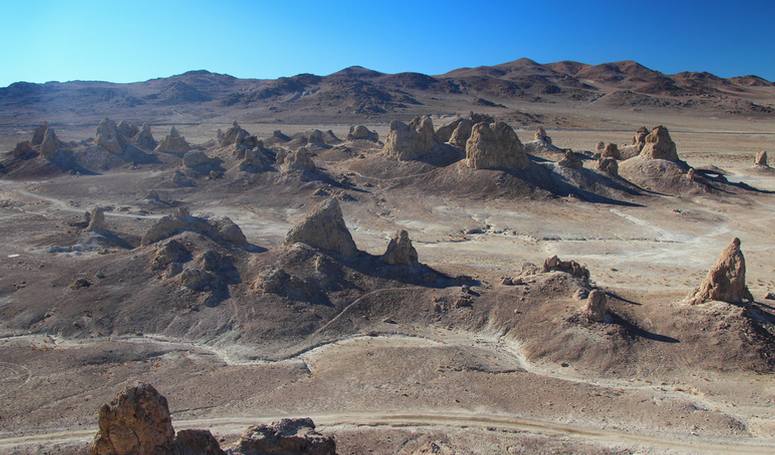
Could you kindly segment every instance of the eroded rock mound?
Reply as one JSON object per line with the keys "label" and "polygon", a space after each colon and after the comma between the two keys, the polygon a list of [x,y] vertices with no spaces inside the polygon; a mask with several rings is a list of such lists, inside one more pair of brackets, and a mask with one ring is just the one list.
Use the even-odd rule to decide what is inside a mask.
{"label": "eroded rock mound", "polygon": [[211,173],[219,173],[223,171],[222,166],[222,161],[218,158],[211,158],[204,152],[200,150],[190,150],[183,155],[182,162],[183,166],[198,175],[208,175]]}
{"label": "eroded rock mound", "polygon": [[105,221],[105,212],[104,208],[100,207],[94,207],[88,214],[88,224],[86,229],[91,232],[102,232],[107,231],[107,227]]}
{"label": "eroded rock mound", "polygon": [[600,153],[600,158],[612,158],[618,160],[622,159],[622,156],[617,145],[613,143],[607,143],[603,149]]}
{"label": "eroded rock mound", "polygon": [[589,280],[589,270],[584,266],[574,260],[564,261],[560,259],[557,255],[551,257],[546,259],[543,266],[543,272],[559,271],[562,272],[567,273],[586,282]]}
{"label": "eroded rock mound", "polygon": [[381,258],[385,263],[393,265],[413,265],[418,264],[418,256],[417,252],[413,246],[408,234],[404,229],[395,234],[388,244],[386,251]]}
{"label": "eroded rock mound", "polygon": [[95,138],[97,144],[105,149],[112,154],[119,155],[123,154],[125,144],[125,140],[119,133],[116,123],[112,120],[105,118],[98,125]]}
{"label": "eroded rock mound", "polygon": [[598,161],[597,165],[597,169],[611,176],[618,176],[618,161],[613,158],[603,158],[601,157]]}
{"label": "eroded rock mound", "polygon": [[529,166],[530,162],[517,135],[511,127],[502,121],[494,123],[479,123],[473,126],[471,135],[466,144],[466,165],[474,169],[519,170],[525,169]]}
{"label": "eroded rock mound", "polygon": [[294,226],[286,235],[285,244],[290,245],[299,242],[332,254],[344,257],[353,257],[357,252],[357,248],[345,223],[339,203],[336,199],[329,199],[312,208],[299,223]]}
{"label": "eroded rock mound", "polygon": [[277,162],[283,174],[298,174],[309,175],[315,172],[317,168],[312,158],[312,154],[306,147],[302,147],[294,151],[284,151],[278,155]]}
{"label": "eroded rock mound", "polygon": [[204,235],[217,242],[228,243],[241,246],[246,244],[247,240],[239,227],[228,217],[214,220],[192,216],[187,209],[181,207],[176,210],[175,214],[163,217],[156,222],[145,234],[141,241],[141,245],[149,245],[184,232],[195,232]]}
{"label": "eroded rock mound", "polygon": [[308,418],[300,418],[298,419],[283,419],[270,425],[261,425],[249,427],[242,435],[234,451],[237,455],[336,455],[336,443],[332,437],[322,435],[316,431],[314,422]]}
{"label": "eroded rock mound", "polygon": [[453,145],[460,147],[465,147],[468,139],[470,138],[473,126],[473,122],[469,119],[461,119],[455,128],[450,135],[449,139],[447,142]]}
{"label": "eroded rock mound", "polygon": [[219,128],[217,138],[219,145],[224,146],[239,144],[245,140],[246,138],[250,137],[250,133],[242,128],[240,126],[235,120],[231,126],[224,134]]}
{"label": "eroded rock mound", "polygon": [[645,143],[641,151],[639,156],[648,159],[661,159],[671,161],[679,161],[676,145],[671,138],[667,128],[661,125],[654,128],[645,138]]}
{"label": "eroded rock mound", "polygon": [[534,140],[539,141],[545,142],[546,143],[551,144],[552,142],[551,138],[548,136],[544,128],[545,127],[540,126],[536,131],[534,134]]}
{"label": "eroded rock mound", "polygon": [[225,455],[218,442],[210,432],[206,430],[192,429],[178,431],[175,438],[175,455]]}
{"label": "eroded rock mound", "polygon": [[49,128],[48,122],[44,121],[38,126],[34,129],[32,138],[31,143],[33,145],[40,145],[43,141],[46,132]]}
{"label": "eroded rock mound", "polygon": [[151,385],[143,383],[129,388],[118,394],[110,404],[103,405],[98,414],[99,430],[89,450],[92,455],[137,455],[141,454],[164,455],[174,453],[174,430],[172,426],[167,400]]}
{"label": "eroded rock mound", "polygon": [[429,116],[415,117],[408,125],[400,121],[395,120],[391,122],[383,150],[388,156],[402,161],[417,160],[421,158],[432,150],[434,143],[434,130],[432,121]]}
{"label": "eroded rock mound", "polygon": [[569,150],[570,151],[566,151],[564,156],[557,164],[562,167],[573,169],[578,169],[583,168],[583,162],[581,158],[574,152]]}
{"label": "eroded rock mound", "polygon": [[722,252],[700,285],[688,298],[690,304],[699,304],[710,300],[714,300],[732,303],[741,303],[746,300],[754,300],[745,283],[745,275],[746,269],[744,256],[740,248],[740,242],[739,238],[734,238],[731,242]]}
{"label": "eroded rock mound", "polygon": [[150,127],[147,123],[144,123],[137,134],[133,138],[134,143],[138,146],[146,150],[152,151],[159,145],[155,139],[152,134]]}
{"label": "eroded rock mound", "polygon": [[59,157],[61,148],[63,144],[57,137],[53,128],[47,128],[44,133],[43,138],[40,144],[40,154],[49,161],[56,161]]}
{"label": "eroded rock mound", "polygon": [[347,136],[347,141],[359,140],[363,140],[375,142],[378,142],[379,136],[376,131],[369,130],[366,126],[362,125],[358,125],[356,126],[351,126]]}
{"label": "eroded rock mound", "polygon": [[154,150],[157,152],[173,154],[182,156],[191,149],[190,145],[174,126],[170,130],[169,134],[162,139]]}

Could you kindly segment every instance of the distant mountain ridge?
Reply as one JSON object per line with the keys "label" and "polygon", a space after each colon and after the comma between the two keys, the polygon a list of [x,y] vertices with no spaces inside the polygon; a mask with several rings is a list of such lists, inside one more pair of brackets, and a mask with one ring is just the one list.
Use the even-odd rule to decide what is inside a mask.
{"label": "distant mountain ridge", "polygon": [[243,79],[202,70],[191,71],[178,75],[131,83],[116,83],[96,81],[47,82],[42,84],[18,82],[0,90],[0,122],[7,124],[20,119],[89,117],[106,115],[137,117],[142,113],[158,117],[173,110],[175,115],[196,118],[219,116],[235,110],[255,119],[290,119],[314,116],[377,117],[404,113],[446,111],[450,105],[472,105],[507,108],[535,103],[568,103],[572,105],[621,109],[643,108],[684,110],[707,109],[731,115],[775,115],[775,83],[754,75],[724,78],[705,72],[683,72],[671,75],[650,69],[634,61],[622,61],[595,65],[569,61],[541,64],[526,58],[497,65],[455,69],[439,76],[410,72],[388,74],[357,66],[349,67],[325,76],[303,74],[275,79]]}

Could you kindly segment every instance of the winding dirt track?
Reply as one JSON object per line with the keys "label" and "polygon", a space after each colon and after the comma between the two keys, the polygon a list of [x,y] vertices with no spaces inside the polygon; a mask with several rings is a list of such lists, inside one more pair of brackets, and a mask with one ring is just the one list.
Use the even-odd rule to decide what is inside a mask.
{"label": "winding dirt track", "polygon": [[[492,429],[508,431],[521,431],[552,436],[566,437],[603,445],[636,447],[694,453],[708,453],[771,454],[775,452],[775,441],[766,443],[727,439],[710,440],[706,439],[671,439],[663,435],[646,435],[590,428],[515,416],[479,414],[457,411],[447,413],[429,412],[401,413],[350,413],[315,415],[310,416],[323,431],[332,431],[344,427],[397,428],[410,429],[429,428]],[[214,418],[174,421],[176,429],[205,428],[222,435],[239,433],[248,426],[279,419],[284,416],[242,416],[238,417]],[[24,436],[0,438],[0,449],[39,444],[86,442],[97,432],[94,428],[86,430],[64,431]]]}

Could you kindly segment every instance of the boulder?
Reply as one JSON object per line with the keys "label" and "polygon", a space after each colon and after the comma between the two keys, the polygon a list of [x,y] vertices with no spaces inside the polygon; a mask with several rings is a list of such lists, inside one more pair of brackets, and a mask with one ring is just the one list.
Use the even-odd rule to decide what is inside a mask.
{"label": "boulder", "polygon": [[754,166],[758,167],[762,167],[766,168],[769,167],[768,162],[767,156],[767,152],[762,150],[763,151],[758,152],[756,155],[754,162]]}
{"label": "boulder", "polygon": [[432,120],[428,115],[421,117],[415,117],[408,125],[400,121],[395,120],[390,123],[389,131],[387,135],[383,150],[388,156],[402,161],[413,160],[417,160],[421,158],[432,150],[434,143],[434,132]]}
{"label": "boulder", "polygon": [[339,203],[336,199],[328,199],[310,210],[300,222],[290,229],[285,238],[285,245],[291,245],[298,242],[323,251],[327,253],[344,257],[353,257],[357,252],[357,248],[345,223]]}
{"label": "boulder", "polygon": [[622,159],[621,154],[617,145],[613,143],[607,143],[603,149],[600,153],[600,158],[612,158],[616,160]]}
{"label": "boulder", "polygon": [[122,155],[126,144],[126,139],[120,135],[116,123],[112,120],[105,118],[98,125],[96,133],[96,143],[109,152],[115,155]]}
{"label": "boulder", "polygon": [[242,434],[234,450],[235,455],[336,455],[336,444],[333,437],[322,435],[316,431],[314,422],[308,418],[300,418],[296,419],[283,419],[268,425],[251,426]]}
{"label": "boulder", "polygon": [[570,150],[566,151],[564,156],[557,164],[562,167],[574,169],[579,169],[583,168],[583,162],[581,158],[574,152]]}
{"label": "boulder", "polygon": [[613,158],[603,158],[601,157],[598,161],[597,165],[597,169],[611,176],[618,176],[618,161]]}
{"label": "boulder", "polygon": [[378,142],[379,136],[376,131],[369,130],[366,126],[362,125],[358,125],[356,126],[351,126],[347,136],[347,141],[359,140],[363,140],[375,142]]}
{"label": "boulder", "polygon": [[139,147],[143,149],[152,151],[159,145],[153,136],[149,125],[146,123],[144,123],[138,133],[132,139],[135,144]]}
{"label": "boulder", "polygon": [[639,155],[640,156],[647,159],[661,159],[671,161],[679,161],[676,145],[671,138],[667,128],[663,126],[656,126],[645,138],[645,143]]}
{"label": "boulder", "polygon": [[212,221],[212,224],[215,229],[220,240],[237,245],[245,245],[248,243],[246,238],[240,227],[228,217],[223,217]]}
{"label": "boulder", "polygon": [[98,415],[99,429],[90,448],[91,455],[159,455],[174,454],[174,432],[166,399],[149,384],[142,383],[125,390],[117,395],[111,403],[101,406]]}
{"label": "boulder", "polygon": [[710,300],[714,300],[732,303],[741,303],[746,300],[754,300],[745,283],[745,275],[746,269],[744,256],[740,248],[740,242],[739,238],[734,238],[731,242],[722,252],[698,288],[693,291],[688,298],[690,304],[699,304]]}
{"label": "boulder", "polygon": [[197,268],[192,268],[184,269],[180,275],[180,284],[183,286],[196,292],[202,292],[215,290],[219,287],[220,281],[219,277],[215,274],[211,272]]}
{"label": "boulder", "polygon": [[418,256],[417,252],[413,246],[408,234],[406,230],[398,231],[390,241],[385,252],[382,256],[382,259],[385,263],[393,265],[413,265],[418,264]]}
{"label": "boulder", "polygon": [[455,128],[452,132],[447,142],[453,145],[460,147],[465,147],[468,139],[470,138],[473,126],[473,122],[469,119],[461,119]]}
{"label": "boulder", "polygon": [[175,450],[174,455],[226,455],[210,431],[195,429],[182,430],[177,432],[174,443]]}
{"label": "boulder", "polygon": [[587,268],[574,260],[567,261],[563,261],[556,255],[546,259],[543,266],[543,273],[554,271],[557,271],[567,273],[575,277],[580,279],[586,283],[589,279],[589,272]]}
{"label": "boulder", "polygon": [[170,130],[169,134],[160,142],[154,150],[157,152],[173,154],[182,156],[192,148],[185,139],[177,130],[173,125]]}
{"label": "boulder", "polygon": [[504,122],[494,123],[478,123],[473,126],[471,135],[466,144],[466,155],[465,164],[469,167],[476,169],[521,170],[529,167],[530,162],[521,142],[512,128]]}
{"label": "boulder", "polygon": [[598,289],[593,289],[587,296],[583,312],[584,315],[589,321],[601,323],[606,321],[607,313],[607,298],[605,292]]}

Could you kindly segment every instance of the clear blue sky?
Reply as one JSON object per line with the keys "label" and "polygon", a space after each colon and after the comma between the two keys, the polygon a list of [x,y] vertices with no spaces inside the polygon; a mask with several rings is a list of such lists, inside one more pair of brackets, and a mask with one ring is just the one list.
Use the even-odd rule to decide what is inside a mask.
{"label": "clear blue sky", "polygon": [[62,1],[4,0],[0,4],[0,87],[16,81],[83,80],[138,81],[201,68],[242,77],[271,78],[305,72],[327,74],[355,64],[386,72],[413,71],[436,74],[458,67],[494,64],[525,57],[544,62],[568,59],[592,63],[632,59],[660,71],[705,70],[724,76],[756,74],[775,81],[775,1],[660,0],[648,1],[436,1],[372,0],[266,1],[140,0]]}

